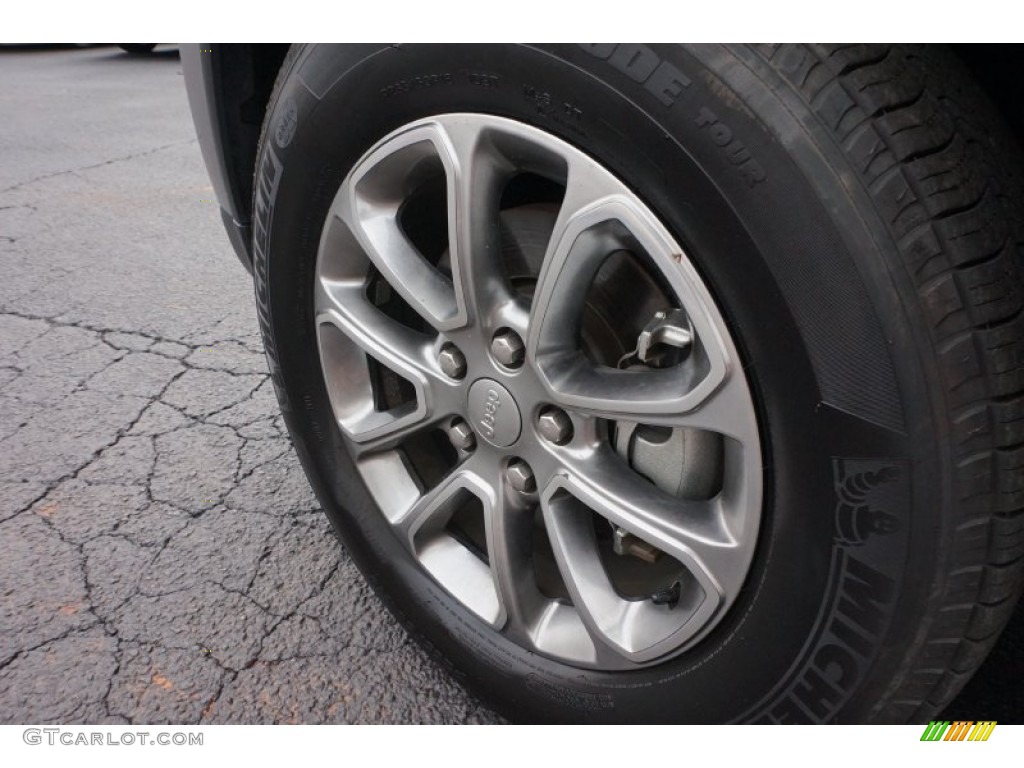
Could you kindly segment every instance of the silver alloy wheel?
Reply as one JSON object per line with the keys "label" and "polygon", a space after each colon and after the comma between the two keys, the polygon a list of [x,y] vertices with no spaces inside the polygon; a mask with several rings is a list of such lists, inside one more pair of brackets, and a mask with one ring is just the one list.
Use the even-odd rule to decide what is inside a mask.
{"label": "silver alloy wheel", "polygon": [[[531,651],[580,667],[616,670],[656,664],[692,646],[722,619],[736,599],[749,570],[760,524],[762,497],[761,443],[751,393],[725,322],[683,250],[638,197],[598,163],[559,139],[517,121],[476,114],[451,114],[418,121],[394,131],[365,154],[342,183],[327,218],[318,255],[315,315],[324,378],[339,427],[368,490],[413,557],[442,588],[497,631]],[[635,360],[626,368],[597,358],[580,333],[591,287],[607,260],[624,252],[641,263],[675,317],[684,312],[688,328],[649,337],[686,340],[666,365]],[[534,174],[562,188],[539,266],[526,291],[517,289],[503,255],[501,224],[502,191],[517,174]],[[441,184],[444,212],[434,210],[447,247],[428,256],[414,241],[407,215],[413,196],[430,178]],[[442,451],[424,436],[450,433],[468,423],[478,440],[460,438],[440,470],[435,466]],[[494,351],[517,337],[525,343],[525,357],[497,359]],[[560,415],[557,442],[551,425],[537,421],[554,406]],[[622,447],[643,430],[649,437],[634,449]],[[454,377],[453,354],[466,365]],[[543,558],[550,558],[550,573],[540,574]],[[638,297],[622,294],[617,301],[633,303]]]}

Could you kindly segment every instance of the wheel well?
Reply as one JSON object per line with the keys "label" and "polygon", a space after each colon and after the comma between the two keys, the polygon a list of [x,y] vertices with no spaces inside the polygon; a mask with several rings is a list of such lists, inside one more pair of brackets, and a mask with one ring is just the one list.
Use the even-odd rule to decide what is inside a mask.
{"label": "wheel well", "polygon": [[241,216],[247,221],[251,215],[254,165],[262,126],[267,107],[278,73],[290,47],[288,44],[218,44],[215,58],[214,82],[217,96],[219,129],[222,135],[229,182]]}
{"label": "wheel well", "polygon": [[1024,85],[1017,76],[1024,59],[1024,46],[1009,44],[956,44],[949,47],[967,68],[986,94],[994,103],[1011,129],[1019,147],[1024,136]]}

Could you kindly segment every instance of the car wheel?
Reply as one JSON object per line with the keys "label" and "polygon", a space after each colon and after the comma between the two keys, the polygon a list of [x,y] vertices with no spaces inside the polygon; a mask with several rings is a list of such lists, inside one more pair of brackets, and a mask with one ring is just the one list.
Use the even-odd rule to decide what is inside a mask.
{"label": "car wheel", "polygon": [[777,46],[305,46],[292,49],[269,105],[256,170],[254,264],[260,320],[277,393],[298,453],[322,504],[362,572],[406,627],[478,695],[520,720],[674,722],[897,722],[925,720],[947,703],[984,657],[1012,610],[1021,586],[1024,400],[1017,156],[967,78],[941,48]]}

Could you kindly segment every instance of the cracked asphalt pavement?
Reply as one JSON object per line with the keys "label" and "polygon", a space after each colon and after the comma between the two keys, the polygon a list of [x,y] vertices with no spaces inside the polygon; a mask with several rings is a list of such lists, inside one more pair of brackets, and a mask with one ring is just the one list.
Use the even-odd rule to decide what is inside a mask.
{"label": "cracked asphalt pavement", "polygon": [[[250,282],[227,242],[195,139],[176,50],[162,45],[153,56],[130,56],[110,47],[83,49],[0,49],[0,345],[0,723],[499,722],[420,651],[379,604],[333,536],[292,452],[272,391],[259,338]],[[1020,609],[995,653],[944,716],[1020,722],[1024,701],[1021,685],[1024,618]]]}
{"label": "cracked asphalt pavement", "polygon": [[4,125],[0,134],[0,718],[3,723],[495,722],[498,718],[466,694],[410,641],[372,594],[336,540],[294,456],[274,399],[256,323],[251,282],[229,247],[209,184],[192,128],[176,49],[161,46],[153,56],[130,56],[115,48],[3,50],[0,55]]}

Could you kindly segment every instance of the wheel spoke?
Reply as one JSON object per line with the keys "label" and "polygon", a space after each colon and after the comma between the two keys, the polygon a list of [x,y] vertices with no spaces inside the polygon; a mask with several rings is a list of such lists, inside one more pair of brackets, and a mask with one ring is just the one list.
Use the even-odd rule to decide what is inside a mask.
{"label": "wheel spoke", "polygon": [[[738,544],[727,527],[720,499],[701,501],[677,499],[662,492],[622,464],[609,451],[601,450],[587,461],[586,472],[569,471],[558,474],[540,496],[545,520],[559,566],[578,610],[594,638],[632,662],[647,661],[681,645],[699,631],[724,599],[735,597],[727,591],[734,588]],[[649,600],[623,598],[618,594],[599,556],[593,513],[679,562],[687,573],[678,604],[670,610]]]}
{"label": "wheel spoke", "polygon": [[398,448],[408,440],[428,430],[440,428],[451,419],[447,413],[437,410],[428,411],[417,418],[397,418],[377,428],[352,435],[351,451],[354,458],[358,459]]}
{"label": "wheel spoke", "polygon": [[437,365],[434,338],[414,331],[389,317],[375,307],[367,300],[362,287],[324,279],[318,286],[316,308],[318,323],[328,322],[336,326],[368,354],[405,375],[419,379],[431,386],[448,385],[448,379]]}
{"label": "wheel spoke", "polygon": [[529,626],[548,601],[541,595],[535,582],[531,560],[533,553],[532,540],[533,536],[535,500],[527,499],[510,487],[507,482],[501,482],[488,526],[488,547],[490,563],[507,616],[505,633],[521,641],[527,638],[531,631]]}
{"label": "wheel spoke", "polygon": [[475,120],[450,116],[438,121],[436,126],[446,157],[448,208],[449,248],[453,276],[468,311],[476,323],[488,324],[492,314],[511,299],[501,260],[501,246],[498,219],[500,196],[503,184],[508,177],[510,165],[487,139]]}
{"label": "wheel spoke", "polygon": [[397,517],[394,524],[400,535],[422,564],[442,585],[482,618],[498,628],[505,626],[507,616],[494,568],[448,531],[448,524],[458,509],[474,498],[481,505],[488,549],[493,538],[492,523],[497,502],[491,470],[496,469],[492,463],[471,457],[413,503],[405,513]]}
{"label": "wheel spoke", "polygon": [[676,558],[695,572],[704,584],[716,592],[722,592],[737,541],[725,523],[720,499],[698,500],[680,499],[665,493],[633,471],[608,449],[600,449],[586,464],[586,469],[558,476],[546,492],[548,498],[561,489],[581,500],[598,514]]}
{"label": "wheel spoke", "polygon": [[[731,374],[715,389],[691,386],[692,378],[685,369],[621,371],[595,368],[586,364],[579,364],[575,374],[566,375],[563,388],[552,398],[554,402],[588,416],[616,422],[642,423],[656,426],[692,428],[714,432],[730,437],[751,448],[750,458],[757,460],[757,428],[749,409],[749,396],[742,381]],[[674,392],[685,392],[684,396],[677,396]]]}
{"label": "wheel spoke", "polygon": [[588,163],[578,162],[569,166],[565,195],[548,244],[534,294],[530,322],[530,335],[527,347],[527,358],[563,355],[575,350],[577,333],[585,299],[586,290],[606,256],[621,246],[612,233],[595,228],[614,217],[614,212],[627,204],[614,186],[608,184],[602,174],[594,172]]}
{"label": "wheel spoke", "polygon": [[[433,340],[402,325],[383,314],[366,299],[362,286],[351,281],[331,280],[323,277],[318,281],[315,310],[323,364],[334,372],[328,379],[335,408],[342,430],[358,445],[357,453],[385,448],[385,442],[393,442],[444,417],[456,408],[456,390],[437,366]],[[393,411],[378,411],[367,361],[368,356],[412,384],[415,400]]]}
{"label": "wheel spoke", "polygon": [[[735,364],[710,316],[708,303],[699,290],[699,277],[661,225],[626,194],[607,194],[600,184],[586,186],[570,175],[570,184],[540,276],[531,315],[527,353],[553,400],[570,407],[591,411],[613,411],[621,401],[638,414],[667,416],[691,411],[721,385]],[[693,327],[694,339],[684,362],[667,368],[622,371],[593,363],[579,348],[580,330],[588,289],[605,260],[615,252],[641,253],[671,289]],[[588,180],[586,166],[578,174]]]}
{"label": "wheel spoke", "polygon": [[401,217],[408,190],[426,182],[430,178],[443,175],[449,207],[453,191],[451,180],[456,174],[446,136],[435,124],[425,123],[404,133],[374,151],[358,165],[342,187],[330,213],[345,224],[368,259],[387,283],[393,287],[414,310],[437,330],[448,330],[466,325],[467,316],[456,264],[451,279],[423,256],[410,239],[402,224]]}
{"label": "wheel spoke", "polygon": [[480,496],[486,508],[493,506],[494,492],[489,488],[487,480],[481,476],[478,463],[470,460],[459,465],[433,487],[426,490],[394,521],[402,536],[413,547],[412,540],[417,534],[426,532],[430,527],[443,528],[451,506],[459,496],[468,493]]}

